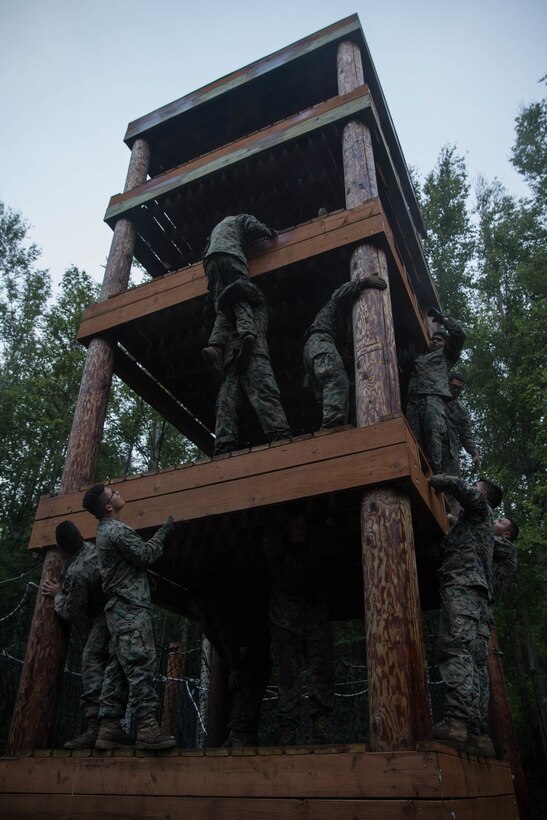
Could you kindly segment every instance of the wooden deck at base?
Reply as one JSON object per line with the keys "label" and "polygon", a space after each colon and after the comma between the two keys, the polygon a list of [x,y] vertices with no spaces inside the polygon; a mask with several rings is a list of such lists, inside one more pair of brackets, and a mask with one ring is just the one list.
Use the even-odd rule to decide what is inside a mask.
{"label": "wooden deck at base", "polygon": [[188,817],[194,820],[231,820],[283,818],[310,820],[406,820],[409,816],[430,820],[516,820],[518,816],[509,765],[505,762],[442,751],[427,751],[386,753],[338,752],[293,754],[276,748],[277,754],[222,754],[189,755],[183,750],[143,757],[36,757],[0,759],[0,817],[90,817],[127,818]]}

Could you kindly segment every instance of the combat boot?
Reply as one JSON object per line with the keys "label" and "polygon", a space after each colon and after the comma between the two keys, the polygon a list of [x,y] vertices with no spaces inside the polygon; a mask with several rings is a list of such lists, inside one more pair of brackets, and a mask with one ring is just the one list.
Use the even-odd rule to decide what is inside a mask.
{"label": "combat boot", "polygon": [[241,347],[236,360],[236,371],[239,373],[243,373],[247,368],[256,345],[256,338],[251,334],[246,334],[243,338],[241,345]]}
{"label": "combat boot", "polygon": [[294,745],[296,740],[296,733],[294,727],[290,726],[282,726],[280,730],[280,734],[279,743],[282,746],[287,746]]}
{"label": "combat boot", "polygon": [[466,750],[467,740],[467,726],[465,721],[455,718],[447,717],[438,723],[433,727],[432,736],[434,740],[454,747],[462,750]]}
{"label": "combat boot", "polygon": [[129,748],[134,748],[134,743],[129,736],[121,727],[119,719],[103,719],[100,723],[97,739],[95,743],[95,748],[100,749]]}
{"label": "combat boot", "polygon": [[136,748],[153,750],[170,748],[176,746],[176,741],[174,737],[170,735],[162,733],[162,732],[154,716],[149,714],[149,716],[139,719],[137,725],[137,733]]}
{"label": "combat boot", "polygon": [[98,719],[90,719],[87,725],[87,729],[79,736],[73,739],[69,740],[64,744],[64,748],[69,749],[90,749],[94,748],[98,736],[99,728],[99,723]]}
{"label": "combat boot", "polygon": [[225,374],[223,364],[223,353],[222,348],[215,346],[209,346],[201,350],[202,361],[203,360],[215,382],[220,383],[224,380]]}
{"label": "combat boot", "polygon": [[495,757],[495,751],[493,743],[488,734],[484,733],[482,734],[469,732],[467,742],[467,750],[469,754],[479,755],[485,757]]}
{"label": "combat boot", "polygon": [[312,719],[312,731],[311,744],[318,745],[326,744],[330,742],[329,734],[330,722],[328,714],[322,714],[320,715],[315,715]]}
{"label": "combat boot", "polygon": [[223,746],[227,748],[235,748],[247,746],[257,746],[257,738],[256,734],[236,731],[231,730],[229,735]]}

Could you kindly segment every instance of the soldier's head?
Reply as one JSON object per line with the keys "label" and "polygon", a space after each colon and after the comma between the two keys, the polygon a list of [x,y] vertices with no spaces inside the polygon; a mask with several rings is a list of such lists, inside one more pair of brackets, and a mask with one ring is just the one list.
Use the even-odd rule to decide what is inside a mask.
{"label": "soldier's head", "polygon": [[84,494],[82,505],[88,511],[98,519],[114,516],[123,507],[125,503],[118,491],[104,485],[105,484],[97,484]]}
{"label": "soldier's head", "polygon": [[463,390],[465,386],[465,380],[462,374],[458,372],[453,372],[449,374],[449,388],[452,394],[453,398],[457,399]]}
{"label": "soldier's head", "polygon": [[84,540],[77,526],[71,521],[64,521],[56,527],[55,536],[57,545],[61,553],[66,556],[72,556],[78,553],[83,546]]}
{"label": "soldier's head", "polygon": [[431,337],[430,347],[430,351],[434,351],[444,347],[446,342],[447,336],[441,330],[435,330]]}
{"label": "soldier's head", "polygon": [[495,519],[493,529],[495,535],[505,538],[508,540],[513,541],[518,537],[519,532],[519,528],[515,521],[510,516],[506,516]]}
{"label": "soldier's head", "polygon": [[491,479],[484,477],[480,477],[474,486],[486,499],[490,507],[494,509],[500,504],[503,497],[503,489],[498,483]]}

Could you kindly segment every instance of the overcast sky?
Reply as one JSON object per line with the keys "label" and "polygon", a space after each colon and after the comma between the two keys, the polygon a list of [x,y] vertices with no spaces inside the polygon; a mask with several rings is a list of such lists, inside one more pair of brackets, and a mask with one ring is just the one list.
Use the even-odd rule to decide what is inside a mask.
{"label": "overcast sky", "polygon": [[41,266],[49,268],[56,282],[68,265],[76,265],[101,281],[112,232],[102,221],[110,196],[122,190],[130,152],[122,142],[127,123],[216,79],[351,14],[358,13],[407,162],[423,174],[432,169],[442,145],[453,142],[466,158],[471,179],[499,177],[513,195],[527,192],[509,162],[519,106],[541,98],[545,87],[537,82],[547,73],[545,54],[547,3],[543,0],[448,0],[316,1],[280,0],[268,3],[246,0],[62,0],[0,0],[0,68],[1,152],[0,199],[31,222],[31,237],[42,249]]}

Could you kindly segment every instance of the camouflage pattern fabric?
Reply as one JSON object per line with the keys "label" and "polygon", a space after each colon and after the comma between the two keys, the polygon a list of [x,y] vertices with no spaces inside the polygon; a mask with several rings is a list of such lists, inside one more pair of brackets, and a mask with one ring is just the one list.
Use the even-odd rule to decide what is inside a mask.
{"label": "camouflage pattern fabric", "polygon": [[239,437],[239,420],[241,404],[246,395],[254,409],[264,432],[270,440],[277,440],[291,436],[289,426],[280,399],[279,389],[270,362],[267,341],[268,313],[266,300],[260,290],[250,283],[244,289],[253,301],[252,309],[257,332],[256,345],[247,367],[243,372],[239,372],[236,361],[240,349],[241,339],[233,325],[230,334],[226,335],[223,358],[225,373],[225,378],[218,393],[216,406],[215,447],[215,454],[232,451],[237,448]]}
{"label": "camouflage pattern fabric", "polygon": [[323,411],[321,428],[325,429],[346,424],[348,419],[350,381],[348,377],[347,367],[353,367],[352,331],[350,317],[352,304],[362,291],[361,282],[354,280],[343,285],[334,291],[329,301],[318,313],[305,335],[303,357],[306,373],[318,402],[322,404]]}
{"label": "camouflage pattern fabric", "polygon": [[233,216],[228,216],[215,226],[207,243],[204,254],[204,258],[207,262],[213,254],[228,254],[236,258],[246,266],[247,260],[245,249],[249,242],[254,239],[267,238],[273,236],[273,232],[270,228],[250,214],[241,214]]}
{"label": "camouflage pattern fabric", "polygon": [[91,621],[90,630],[82,654],[82,680],[83,692],[81,700],[84,715],[87,720],[99,718],[100,699],[105,673],[109,658],[110,635],[105,616],[102,614]]}
{"label": "camouflage pattern fabric", "polygon": [[443,326],[449,334],[444,347],[418,356],[414,359],[407,395],[406,417],[414,435],[430,462],[434,472],[446,471],[450,448],[445,402],[453,398],[448,385],[448,377],[449,371],[459,358],[466,337],[460,324],[455,320],[447,317]]}
{"label": "camouflage pattern fabric", "polygon": [[441,610],[437,648],[440,671],[446,688],[446,700],[445,715],[467,721],[468,729],[479,732],[484,721],[484,704],[488,705],[487,646],[492,624],[491,602],[493,594],[493,565],[494,541],[492,512],[483,494],[456,476],[436,475],[429,480],[435,489],[450,493],[461,504],[461,513],[455,525],[442,540],[443,560],[439,573],[441,600]]}
{"label": "camouflage pattern fabric", "polygon": [[328,531],[308,530],[308,538],[304,543],[290,544],[279,529],[270,529],[266,534],[262,548],[267,557],[272,580],[269,604],[272,641],[272,658],[278,671],[280,726],[297,726],[301,709],[301,675],[305,668],[311,716],[331,713],[334,703],[333,642],[324,574],[332,551],[332,542]]}
{"label": "camouflage pattern fabric", "polygon": [[449,457],[441,471],[451,475],[460,475],[460,450],[462,446],[468,454],[473,457],[478,453],[478,449],[472,436],[471,429],[471,418],[467,409],[459,399],[450,399],[446,405],[446,418],[448,427],[449,443]]}
{"label": "camouflage pattern fabric", "polygon": [[84,541],[82,548],[70,559],[65,563],[61,572],[61,589],[55,598],[55,612],[65,620],[71,622],[89,619],[90,629],[82,652],[82,683],[83,691],[81,702],[86,719],[97,718],[99,710],[99,700],[107,661],[110,637],[104,614],[105,598],[102,587],[97,552],[94,544]]}
{"label": "camouflage pattern fabric", "polygon": [[517,566],[517,551],[514,545],[511,541],[500,536],[494,536],[493,569],[492,592],[492,602],[495,603],[499,600],[503,587],[516,570]]}
{"label": "camouflage pattern fabric", "polygon": [[103,585],[107,599],[105,614],[111,637],[110,655],[101,695],[100,719],[122,717],[125,713],[125,706],[127,702],[137,718],[153,714],[157,706],[157,696],[153,687],[156,653],[150,611],[150,591],[146,568],[161,555],[166,537],[173,527],[171,523],[164,524],[148,542],[144,542],[133,530],[122,522],[112,518],[103,518],[98,524],[96,542]]}
{"label": "camouflage pattern fabric", "polygon": [[439,667],[445,687],[445,716],[464,720],[470,730],[479,731],[483,720],[482,711],[485,703],[487,716],[489,691],[487,664],[487,648],[490,629],[488,624],[489,614],[489,606],[485,591],[472,587],[451,585],[441,589],[441,611],[437,649]]}
{"label": "camouflage pattern fabric", "polygon": [[426,455],[434,473],[444,473],[452,463],[450,457],[450,445],[447,419],[446,402],[442,397],[435,395],[422,395],[408,403],[406,410],[406,418],[420,446]]}

